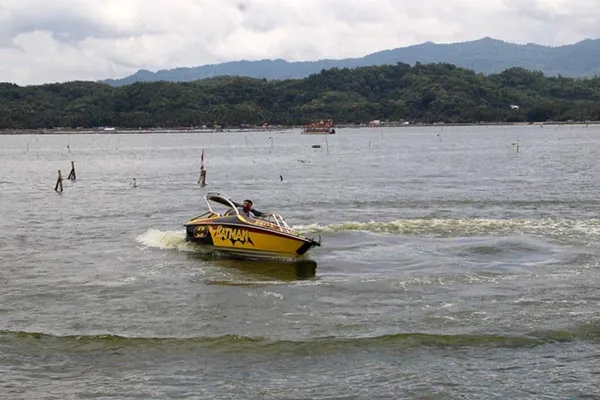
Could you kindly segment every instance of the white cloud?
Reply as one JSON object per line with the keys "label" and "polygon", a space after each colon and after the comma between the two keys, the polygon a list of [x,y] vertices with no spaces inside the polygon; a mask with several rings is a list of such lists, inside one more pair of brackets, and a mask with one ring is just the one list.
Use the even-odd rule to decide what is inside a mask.
{"label": "white cloud", "polygon": [[72,80],[91,80],[122,77],[142,68],[153,70],[183,66],[192,66],[243,59],[283,58],[291,61],[330,58],[358,57],[377,51],[430,41],[445,43],[478,39],[487,36],[518,43],[532,42],[550,45],[560,45],[600,36],[600,26],[595,8],[596,0],[265,0],[2,0],[0,7],[0,80],[26,84]]}

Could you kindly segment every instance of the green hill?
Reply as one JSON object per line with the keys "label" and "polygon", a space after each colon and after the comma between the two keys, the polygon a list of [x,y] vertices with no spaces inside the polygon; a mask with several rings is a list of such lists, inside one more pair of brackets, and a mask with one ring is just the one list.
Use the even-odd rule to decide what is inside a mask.
{"label": "green hill", "polygon": [[15,128],[87,127],[104,126],[129,127],[173,127],[211,125],[236,126],[268,122],[272,124],[297,125],[311,120],[326,118],[339,123],[363,123],[374,119],[419,122],[446,122],[450,123],[589,120],[600,120],[600,78],[578,79],[559,77],[546,77],[541,73],[514,67],[498,74],[484,75],[449,64],[417,64],[413,66],[402,64],[350,69],[329,69],[302,79],[274,80],[234,77],[221,77],[184,83],[161,82],[139,83],[118,87],[92,82],[75,82],[22,87],[11,84],[0,84],[0,129]]}

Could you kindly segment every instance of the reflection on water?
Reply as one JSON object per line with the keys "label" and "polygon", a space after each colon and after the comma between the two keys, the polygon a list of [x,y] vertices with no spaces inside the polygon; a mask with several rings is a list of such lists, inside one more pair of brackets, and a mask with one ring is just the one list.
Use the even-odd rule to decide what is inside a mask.
{"label": "reflection on water", "polygon": [[248,275],[282,281],[289,281],[315,278],[317,266],[316,261],[309,259],[290,260],[258,259],[246,259],[221,253],[213,252],[197,252],[189,254],[189,258],[212,262],[210,264],[226,269],[232,269]]}

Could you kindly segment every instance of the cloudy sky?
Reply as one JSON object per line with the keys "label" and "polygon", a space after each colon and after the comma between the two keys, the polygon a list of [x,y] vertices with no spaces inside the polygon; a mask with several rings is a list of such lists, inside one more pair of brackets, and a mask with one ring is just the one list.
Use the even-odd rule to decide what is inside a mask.
{"label": "cloudy sky", "polygon": [[156,70],[184,66],[194,66],[243,59],[283,58],[290,61],[358,57],[377,51],[430,41],[441,43],[474,40],[487,36],[515,43],[536,43],[548,45],[570,44],[583,39],[600,37],[600,14],[597,8],[599,0],[0,0],[0,82],[13,82],[23,85],[72,80],[93,80],[124,77],[140,69]]}

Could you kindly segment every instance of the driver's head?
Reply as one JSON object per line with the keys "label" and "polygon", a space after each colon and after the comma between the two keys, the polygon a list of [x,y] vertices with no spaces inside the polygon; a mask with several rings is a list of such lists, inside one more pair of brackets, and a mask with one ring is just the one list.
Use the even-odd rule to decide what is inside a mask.
{"label": "driver's head", "polygon": [[251,200],[244,200],[243,203],[243,208],[245,211],[249,211],[252,207],[253,203]]}

